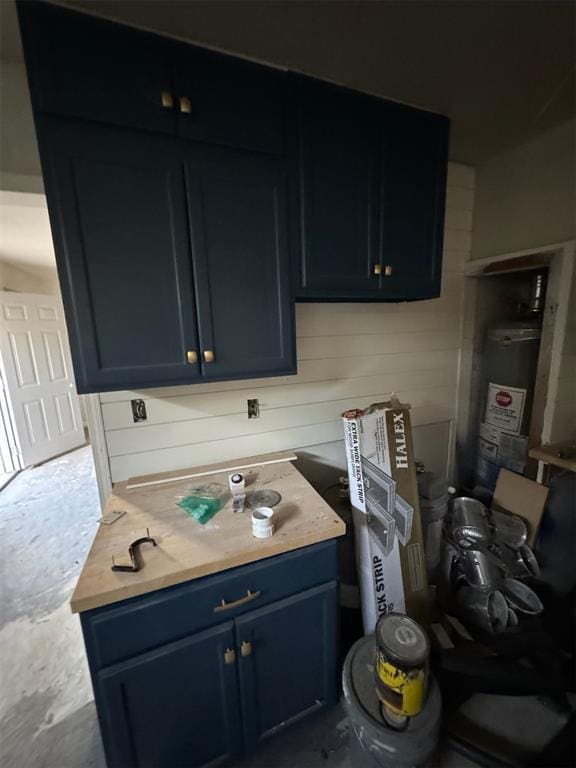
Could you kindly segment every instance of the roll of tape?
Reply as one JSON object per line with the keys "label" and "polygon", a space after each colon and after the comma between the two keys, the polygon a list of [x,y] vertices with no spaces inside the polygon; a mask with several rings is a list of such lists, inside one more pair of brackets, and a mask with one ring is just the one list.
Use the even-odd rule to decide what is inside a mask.
{"label": "roll of tape", "polygon": [[229,488],[233,494],[240,493],[244,493],[245,487],[245,476],[241,473],[234,473],[229,475]]}

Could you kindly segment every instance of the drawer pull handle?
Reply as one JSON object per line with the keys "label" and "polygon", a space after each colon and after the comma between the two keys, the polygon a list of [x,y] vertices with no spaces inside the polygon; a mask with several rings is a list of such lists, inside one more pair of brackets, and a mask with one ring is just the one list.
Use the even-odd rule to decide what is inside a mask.
{"label": "drawer pull handle", "polygon": [[191,114],[192,110],[191,103],[190,99],[186,97],[180,97],[179,101],[180,105],[180,112],[186,114]]}
{"label": "drawer pull handle", "polygon": [[382,268],[381,264],[375,264],[373,268],[373,274],[376,276],[378,276],[382,274]]}
{"label": "drawer pull handle", "polygon": [[393,272],[393,269],[391,265],[386,265],[385,268],[384,272],[385,276],[391,276]]}
{"label": "drawer pull handle", "polygon": [[205,363],[210,363],[214,362],[215,357],[214,354],[213,350],[212,350],[206,349],[208,350],[204,350],[203,355]]}
{"label": "drawer pull handle", "polygon": [[174,102],[173,95],[168,91],[161,91],[161,103],[163,108],[170,109],[174,107]]}
{"label": "drawer pull handle", "polygon": [[214,608],[214,612],[220,612],[232,609],[248,603],[256,599],[261,596],[261,591],[252,592],[248,590],[245,596],[237,600],[228,603],[223,599],[219,605]]}
{"label": "drawer pull handle", "polygon": [[198,357],[197,359],[197,354],[195,350],[188,350],[187,353],[187,360],[189,364],[193,364],[197,363]]}
{"label": "drawer pull handle", "polygon": [[241,656],[244,657],[250,656],[252,652],[251,643],[252,642],[247,641],[243,641],[241,645]]}
{"label": "drawer pull handle", "polygon": [[236,657],[236,653],[234,649],[227,648],[224,654],[224,660],[227,665],[235,663]]}

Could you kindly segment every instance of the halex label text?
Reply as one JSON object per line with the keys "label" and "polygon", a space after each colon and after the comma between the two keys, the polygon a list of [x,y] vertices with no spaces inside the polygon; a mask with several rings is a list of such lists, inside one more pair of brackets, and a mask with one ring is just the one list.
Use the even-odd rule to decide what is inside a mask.
{"label": "halex label text", "polygon": [[405,430],[404,417],[404,413],[396,413],[393,415],[394,421],[394,427],[396,451],[395,459],[396,469],[408,469],[408,462],[406,436]]}

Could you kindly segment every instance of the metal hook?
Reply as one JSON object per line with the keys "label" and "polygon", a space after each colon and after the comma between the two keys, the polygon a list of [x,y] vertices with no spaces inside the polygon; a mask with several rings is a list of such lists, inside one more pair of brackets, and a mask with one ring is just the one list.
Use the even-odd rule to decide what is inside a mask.
{"label": "metal hook", "polygon": [[116,565],[113,554],[111,570],[123,572],[137,572],[143,567],[143,563],[139,555],[139,547],[145,543],[150,543],[154,546],[158,546],[154,538],[150,537],[149,530],[150,529],[146,528],[147,536],[139,538],[131,543],[128,549],[129,556],[131,561],[131,565]]}

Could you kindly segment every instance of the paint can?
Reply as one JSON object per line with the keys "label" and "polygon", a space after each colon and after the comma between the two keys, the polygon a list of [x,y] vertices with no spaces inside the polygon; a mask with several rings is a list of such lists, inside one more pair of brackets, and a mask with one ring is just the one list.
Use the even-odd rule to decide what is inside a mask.
{"label": "paint can", "polygon": [[442,707],[439,687],[432,674],[429,675],[426,700],[420,714],[407,719],[405,727],[401,730],[391,727],[384,716],[382,705],[376,693],[374,682],[375,639],[373,634],[359,639],[346,656],[342,677],[345,709],[350,722],[349,764],[355,768],[406,768],[435,765],[434,756],[437,750],[440,730]]}
{"label": "paint can", "polygon": [[423,708],[426,700],[428,676],[429,642],[426,634],[417,622],[405,615],[390,613],[380,617],[375,630],[376,647],[375,656],[375,675],[377,695],[384,707],[383,714],[389,712],[388,723],[401,728],[406,722],[405,718],[413,717],[419,714]]}

